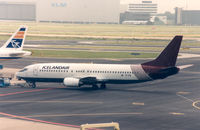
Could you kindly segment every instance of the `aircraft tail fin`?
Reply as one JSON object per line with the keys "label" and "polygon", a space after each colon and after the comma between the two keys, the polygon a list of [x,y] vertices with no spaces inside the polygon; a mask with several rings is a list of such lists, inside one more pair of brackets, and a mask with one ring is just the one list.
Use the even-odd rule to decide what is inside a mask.
{"label": "aircraft tail fin", "polygon": [[179,52],[183,36],[175,36],[173,39],[168,45],[161,53],[156,59],[149,62],[144,63],[141,65],[153,66],[168,67],[174,67],[176,64],[177,57]]}
{"label": "aircraft tail fin", "polygon": [[10,38],[1,48],[5,49],[9,49],[22,50],[23,48],[24,43],[26,35],[27,29],[27,27],[25,26],[20,26],[20,27]]}

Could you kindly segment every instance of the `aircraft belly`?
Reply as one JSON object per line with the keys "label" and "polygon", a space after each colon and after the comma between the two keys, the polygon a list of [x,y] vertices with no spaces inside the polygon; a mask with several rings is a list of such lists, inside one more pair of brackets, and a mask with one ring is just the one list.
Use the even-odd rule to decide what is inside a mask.
{"label": "aircraft belly", "polygon": [[64,79],[62,78],[51,78],[37,77],[33,78],[35,77],[24,77],[26,78],[21,78],[24,79],[26,81],[39,82],[53,82],[62,83]]}

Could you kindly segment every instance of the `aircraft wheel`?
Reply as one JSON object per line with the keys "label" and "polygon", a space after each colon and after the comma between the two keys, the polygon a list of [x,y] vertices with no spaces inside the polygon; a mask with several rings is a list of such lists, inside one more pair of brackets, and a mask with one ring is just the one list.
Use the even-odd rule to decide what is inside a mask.
{"label": "aircraft wheel", "polygon": [[36,88],[36,86],[35,82],[31,84],[33,85],[30,87],[35,88]]}
{"label": "aircraft wheel", "polygon": [[36,88],[36,86],[35,82],[28,82],[28,86],[34,88]]}
{"label": "aircraft wheel", "polygon": [[100,89],[106,89],[106,84],[101,84]]}
{"label": "aircraft wheel", "polygon": [[98,89],[98,85],[97,84],[93,84],[95,85],[92,85],[93,90],[94,89]]}

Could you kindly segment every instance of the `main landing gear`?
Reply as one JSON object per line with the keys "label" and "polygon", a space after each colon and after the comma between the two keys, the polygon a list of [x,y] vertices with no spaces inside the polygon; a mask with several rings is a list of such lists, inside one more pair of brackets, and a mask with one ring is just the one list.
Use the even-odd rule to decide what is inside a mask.
{"label": "main landing gear", "polygon": [[106,84],[102,83],[104,84],[101,84],[100,89],[106,89]]}
{"label": "main landing gear", "polygon": [[[100,85],[100,89],[105,89],[106,89],[106,85],[107,84],[103,83]],[[99,89],[98,85],[97,84],[93,84],[92,87],[92,88],[96,90],[97,89]]]}

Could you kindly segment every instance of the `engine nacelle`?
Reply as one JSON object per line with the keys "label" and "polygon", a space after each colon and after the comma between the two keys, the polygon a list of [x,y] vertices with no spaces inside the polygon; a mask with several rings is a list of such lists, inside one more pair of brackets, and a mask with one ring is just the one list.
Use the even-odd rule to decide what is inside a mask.
{"label": "engine nacelle", "polygon": [[65,78],[63,82],[65,86],[70,87],[79,87],[80,83],[80,79],[74,78]]}

